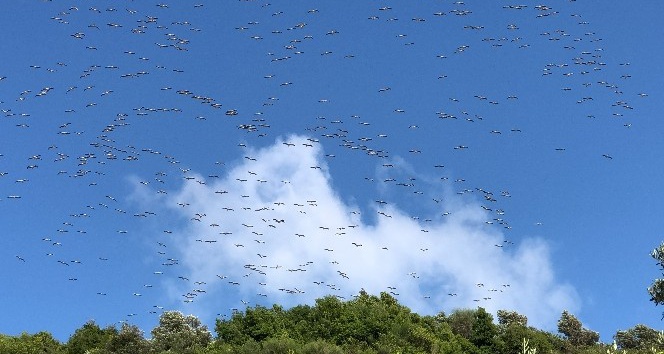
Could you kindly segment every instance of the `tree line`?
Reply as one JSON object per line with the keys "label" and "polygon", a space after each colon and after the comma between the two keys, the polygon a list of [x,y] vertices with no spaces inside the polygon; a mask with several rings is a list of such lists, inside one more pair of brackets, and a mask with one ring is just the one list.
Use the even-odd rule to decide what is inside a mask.
{"label": "tree line", "polygon": [[176,311],[166,311],[160,317],[158,325],[150,331],[151,338],[147,339],[137,326],[128,323],[103,328],[93,321],[86,322],[72,334],[66,342],[61,343],[47,332],[14,336],[0,335],[0,354],[34,354],[39,353],[68,354],[218,354],[224,353],[257,354],[379,354],[385,353],[508,354],[534,354],[541,353],[564,354],[614,354],[627,351],[639,354],[664,352],[664,334],[641,324],[615,334],[613,346],[600,343],[598,333],[585,328],[575,316],[564,310],[558,322],[558,333],[551,333],[529,326],[527,317],[514,311],[501,310],[496,313],[497,320],[481,307],[474,309],[458,309],[449,314],[421,315],[413,312],[388,293],[373,296],[363,291],[353,299],[345,301],[333,296],[327,296],[316,300],[314,305],[301,305],[286,309],[278,305],[270,307],[256,306],[234,312],[229,318],[216,320],[214,331],[216,336],[193,315],[185,315]]}

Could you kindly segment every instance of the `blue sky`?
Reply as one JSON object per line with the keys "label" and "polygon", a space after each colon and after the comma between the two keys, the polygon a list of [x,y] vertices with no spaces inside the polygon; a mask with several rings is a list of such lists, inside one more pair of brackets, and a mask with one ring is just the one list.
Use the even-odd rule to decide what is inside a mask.
{"label": "blue sky", "polygon": [[601,1],[555,1],[543,6],[463,1],[313,3],[309,1],[140,2],[97,2],[40,1],[3,4],[6,16],[0,73],[0,192],[0,265],[4,271],[1,297],[5,316],[0,332],[10,334],[48,330],[63,341],[89,318],[103,325],[129,321],[150,332],[162,310],[173,309],[195,314],[212,326],[215,318],[250,305],[311,303],[316,297],[332,294],[348,299],[362,288],[371,292],[390,291],[405,305],[426,314],[466,307],[516,310],[529,316],[530,324],[553,331],[562,309],[569,309],[607,342],[616,331],[642,323],[661,329],[661,312],[649,302],[646,287],[659,274],[648,254],[661,240],[662,123],[657,114],[664,90],[657,75],[663,52],[658,17],[664,6],[656,1],[602,3]]}

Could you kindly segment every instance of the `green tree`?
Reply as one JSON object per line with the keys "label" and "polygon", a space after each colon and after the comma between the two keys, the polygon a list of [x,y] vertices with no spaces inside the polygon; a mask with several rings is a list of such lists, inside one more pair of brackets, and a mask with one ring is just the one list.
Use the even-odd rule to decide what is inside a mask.
{"label": "green tree", "polygon": [[151,331],[152,337],[152,348],[157,352],[169,352],[183,354],[195,353],[208,346],[212,340],[212,336],[206,326],[202,325],[200,321],[196,316],[190,315],[186,316],[177,311],[166,311],[160,316],[159,325]]}
{"label": "green tree", "polygon": [[285,315],[282,307],[278,305],[273,305],[272,308],[268,308],[261,306],[257,306],[253,308],[247,308],[243,319],[244,327],[250,337],[259,342],[269,338],[287,336],[284,317]]}
{"label": "green tree", "polygon": [[119,331],[109,339],[106,345],[106,351],[115,354],[144,354],[150,352],[150,343],[144,338],[143,333],[137,326],[126,323],[123,323]]}
{"label": "green tree", "polygon": [[[262,306],[250,307],[243,312],[235,312],[230,319],[226,320],[217,319],[215,328],[218,338],[224,342],[236,345],[241,345],[251,339],[260,342],[268,338],[277,337],[288,336],[288,329],[286,325],[287,317],[281,306],[275,305],[271,308],[267,308]],[[289,326],[294,328],[294,325]]]}
{"label": "green tree", "polygon": [[621,349],[631,349],[646,350],[652,348],[659,350],[664,349],[664,348],[660,347],[659,338],[659,332],[649,327],[642,324],[638,324],[635,326],[627,330],[617,332],[614,337],[617,346]]}
{"label": "green tree", "polygon": [[250,339],[247,341],[239,346],[235,352],[237,354],[255,354],[260,353],[262,349],[260,343],[259,343],[252,339]]}
{"label": "green tree", "polygon": [[424,316],[419,324],[425,326],[436,336],[437,340],[435,343],[432,343],[430,351],[432,353],[448,353],[446,354],[462,353],[469,354],[478,352],[477,348],[467,339],[454,333],[443,312],[433,316]]}
{"label": "green tree", "polygon": [[527,326],[527,317],[518,313],[514,311],[498,310],[497,315],[499,325],[507,327],[511,325],[517,325],[525,327]]}
{"label": "green tree", "polygon": [[315,304],[311,312],[312,323],[312,327],[315,337],[334,343],[338,345],[343,344],[343,339],[340,334],[341,334],[342,325],[341,320],[344,315],[344,303],[335,296],[326,296],[322,298],[316,299]]}
{"label": "green tree", "polygon": [[281,338],[271,338],[267,339],[261,343],[262,348],[260,352],[262,354],[293,354],[299,352],[299,346],[297,342],[290,338],[285,337]]}
{"label": "green tree", "polygon": [[48,332],[41,331],[32,335],[24,333],[16,337],[0,335],[0,354],[57,354],[64,353],[64,346],[58,341]]}
{"label": "green tree", "polygon": [[386,292],[382,292],[379,297],[370,295],[361,290],[359,296],[345,303],[342,320],[341,331],[342,341],[352,340],[370,346],[377,342],[380,336],[388,333],[393,323],[404,324],[407,329],[410,321],[410,310],[398,304],[395,298]]}
{"label": "green tree", "polygon": [[343,350],[339,347],[335,345],[322,340],[314,340],[316,341],[311,341],[305,344],[302,348],[301,353],[304,354],[343,354]]}
{"label": "green tree", "polygon": [[555,349],[563,346],[555,344],[561,340],[552,335],[534,328],[528,327],[513,323],[503,328],[500,332],[497,343],[497,348],[499,353],[508,354],[521,353],[524,348],[524,340],[526,340],[530,349],[534,350],[538,353],[552,353]]}
{"label": "green tree", "polygon": [[[477,347],[469,340],[454,332],[444,313],[433,316],[420,316],[398,302],[393,296],[384,292],[377,297],[362,291],[351,300],[343,301],[333,295],[317,299],[314,306],[301,305],[285,310],[276,305],[271,308],[257,306],[234,314],[230,319],[218,320],[215,327],[218,336],[216,342],[206,349],[212,353],[229,352],[246,353],[279,352],[288,351],[300,353],[329,352],[333,354],[340,353],[418,353],[479,354]],[[494,345],[496,327],[492,322],[492,316],[483,310],[469,310],[467,326],[468,337],[485,346],[484,351],[488,352]],[[455,316],[450,316],[454,322]]]}
{"label": "green tree", "polygon": [[441,346],[441,340],[433,332],[422,326],[418,325],[411,325],[410,333],[408,337],[408,342],[412,348],[421,350],[425,352],[430,353]]}
{"label": "green tree", "polygon": [[595,344],[599,341],[599,333],[583,328],[582,323],[574,316],[565,310],[562,314],[558,322],[558,329],[559,333],[563,334],[570,344],[575,347],[589,346]]}
{"label": "green tree", "polygon": [[476,310],[470,309],[455,309],[446,319],[447,323],[449,324],[453,333],[461,336],[466,339],[470,340],[471,337],[473,324],[475,320],[475,316]]}
{"label": "green tree", "polygon": [[93,320],[87,322],[80,328],[75,331],[66,344],[67,354],[84,354],[91,349],[100,348],[105,348],[106,345],[114,335],[117,335],[117,329],[113,327],[108,327],[104,329],[100,328]]}
{"label": "green tree", "polygon": [[216,319],[215,330],[217,334],[218,341],[238,346],[243,344],[252,338],[246,334],[243,322],[244,314],[238,311],[239,312],[234,312],[230,319]]}
{"label": "green tree", "polygon": [[285,314],[285,318],[284,320],[287,326],[287,330],[291,338],[304,342],[310,342],[319,339],[316,333],[313,317],[313,308],[308,305],[298,305],[288,310]]}
{"label": "green tree", "polygon": [[475,319],[472,326],[471,336],[470,341],[483,352],[490,352],[494,345],[497,334],[497,330],[494,324],[492,315],[480,306],[475,313]]}
{"label": "green tree", "polygon": [[220,340],[216,340],[206,347],[203,353],[208,354],[233,354],[237,353],[237,347],[228,343],[224,343]]}

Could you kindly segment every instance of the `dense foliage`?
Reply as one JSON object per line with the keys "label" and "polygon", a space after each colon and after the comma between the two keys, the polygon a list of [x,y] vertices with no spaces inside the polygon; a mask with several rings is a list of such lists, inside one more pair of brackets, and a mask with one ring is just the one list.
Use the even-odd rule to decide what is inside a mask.
{"label": "dense foliage", "polygon": [[125,323],[119,328],[111,326],[102,328],[92,321],[86,323],[74,332],[66,343],[60,343],[47,332],[14,336],[0,335],[0,354],[25,354],[42,353],[65,354],[176,354],[218,354],[222,353],[273,354],[339,354],[350,353],[365,354],[402,353],[489,354],[525,354],[548,353],[571,354],[611,354],[627,350],[631,353],[652,353],[664,350],[662,334],[642,324],[616,333],[614,347],[598,343],[599,335],[583,327],[578,319],[564,310],[558,323],[559,334],[553,334],[528,326],[526,316],[507,310],[497,311],[497,324],[492,315],[482,308],[456,310],[447,315],[442,312],[434,316],[424,316],[412,312],[387,293],[375,296],[362,292],[352,300],[343,301],[333,295],[317,299],[313,306],[302,305],[287,309],[275,304],[270,308],[260,306],[250,307],[243,312],[236,312],[228,319],[217,319],[215,326],[216,337],[194,316],[186,316],[179,312],[167,311],[161,315],[158,326],[151,330],[151,339],[147,339],[138,327]]}

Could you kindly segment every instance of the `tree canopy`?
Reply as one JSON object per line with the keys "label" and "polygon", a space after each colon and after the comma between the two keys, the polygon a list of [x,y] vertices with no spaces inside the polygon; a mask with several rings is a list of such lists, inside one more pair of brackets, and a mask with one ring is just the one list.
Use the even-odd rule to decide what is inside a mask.
{"label": "tree canopy", "polygon": [[540,353],[563,354],[607,354],[611,354],[626,350],[641,354],[664,349],[664,335],[644,325],[617,332],[615,349],[599,342],[599,334],[588,329],[571,313],[564,311],[558,323],[559,335],[528,326],[527,317],[514,311],[501,310],[496,313],[497,321],[483,308],[454,310],[448,315],[442,312],[432,316],[414,313],[388,293],[371,295],[363,291],[349,301],[330,296],[317,299],[313,305],[301,305],[286,309],[277,304],[270,307],[256,306],[235,312],[228,318],[217,318],[214,328],[215,337],[197,317],[174,311],[166,311],[161,314],[158,325],[150,331],[151,338],[147,339],[138,327],[129,323],[102,328],[93,321],[86,322],[72,334],[66,343],[61,343],[46,332],[14,336],[0,335],[0,354],[186,354],[246,353],[251,354],[285,353],[292,354],[343,354],[347,353],[370,354],[394,353],[497,354],[531,354]]}
{"label": "tree canopy", "polygon": [[565,337],[573,346],[589,346],[595,344],[599,341],[599,333],[583,328],[581,322],[573,315],[564,310],[558,322],[558,331],[565,336]]}

